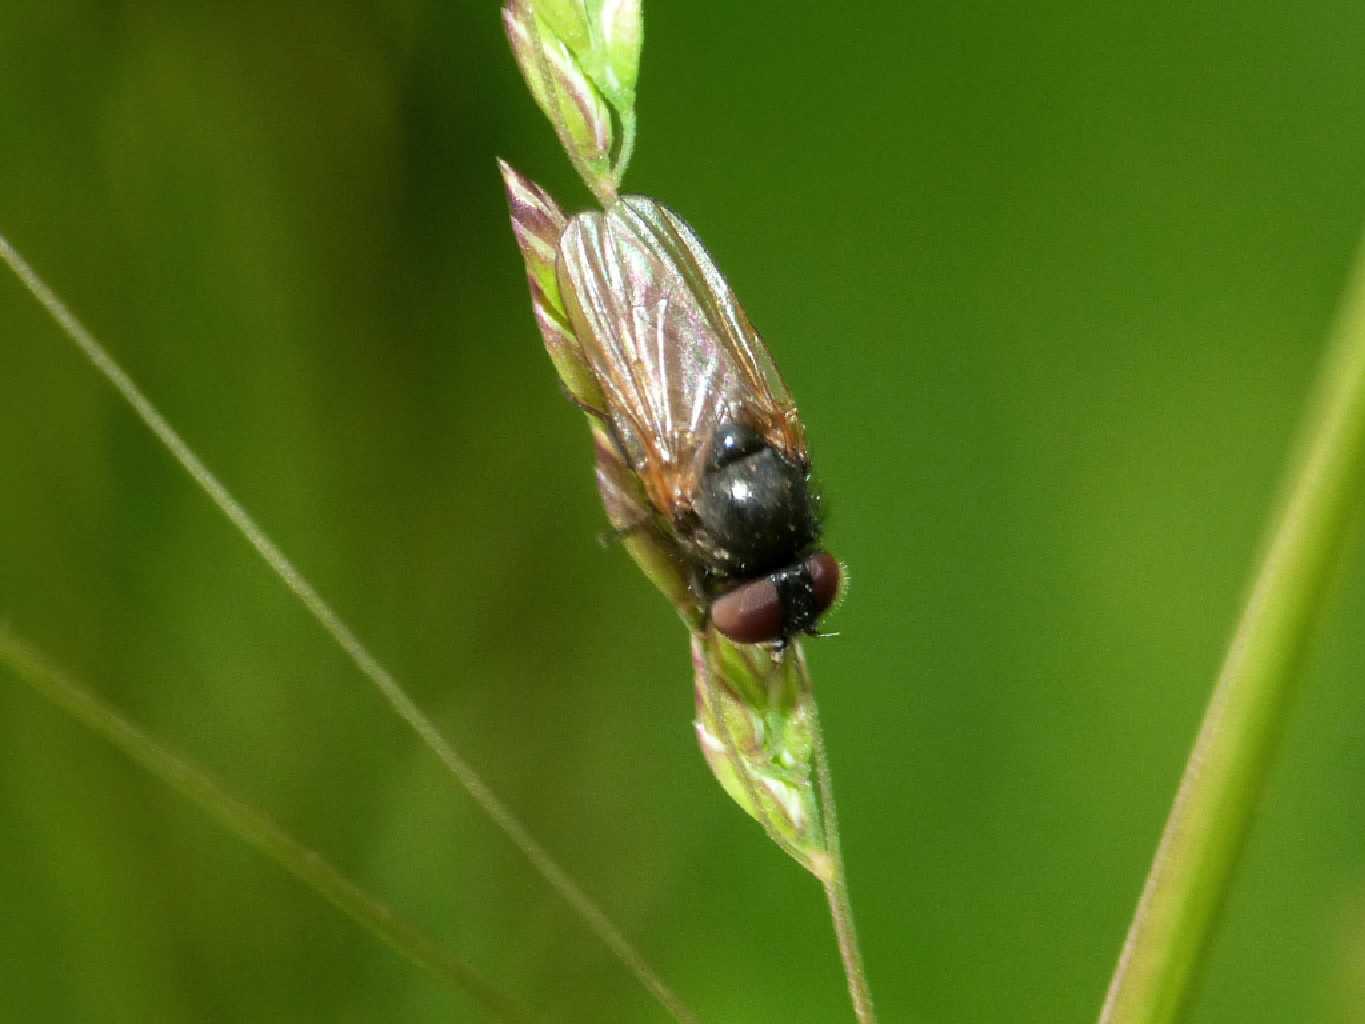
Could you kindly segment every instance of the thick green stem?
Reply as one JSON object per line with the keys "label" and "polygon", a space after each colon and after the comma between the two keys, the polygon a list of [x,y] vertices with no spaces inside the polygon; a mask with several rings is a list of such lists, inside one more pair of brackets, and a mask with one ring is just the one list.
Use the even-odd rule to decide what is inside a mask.
{"label": "thick green stem", "polygon": [[18,679],[83,725],[96,732],[161,781],[201,807],[242,840],[267,855],[346,914],[417,965],[429,971],[440,980],[471,995],[498,1021],[528,1021],[527,1013],[485,981],[477,972],[451,955],[436,942],[394,914],[312,850],[295,840],[268,816],[230,794],[201,769],[162,746],[89,691],[53,668],[39,653],[11,633],[0,628],[0,665],[7,665]]}
{"label": "thick green stem", "polygon": [[1334,342],[1323,367],[1315,400],[1306,417],[1299,456],[1289,474],[1284,499],[1271,529],[1269,543],[1232,641],[1177,794],[1100,1016],[1101,1024],[1166,1024],[1177,1019],[1185,1008],[1238,859],[1297,680],[1299,662],[1353,516],[1365,464],[1365,252],[1361,252],[1340,311]]}

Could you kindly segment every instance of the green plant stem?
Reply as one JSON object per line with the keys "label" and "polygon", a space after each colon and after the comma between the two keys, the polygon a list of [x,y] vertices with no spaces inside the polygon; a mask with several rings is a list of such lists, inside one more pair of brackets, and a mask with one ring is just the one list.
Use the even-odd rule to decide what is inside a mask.
{"label": "green plant stem", "polygon": [[[810,705],[815,757],[826,849],[830,859],[830,872],[821,881],[825,891],[854,1011],[859,1024],[876,1024],[876,1017],[856,932],[845,870],[833,791],[832,777],[817,709],[812,692]],[[809,686],[804,657],[799,655],[803,681]]]}
{"label": "green plant stem", "polygon": [[7,664],[16,677],[61,710],[111,743],[158,779],[206,811],[239,838],[271,858],[389,946],[448,985],[471,996],[499,1021],[528,1021],[528,1013],[489,984],[478,973],[364,891],[314,851],[293,838],[267,815],[227,792],[203,770],[157,742],[99,698],[54,668],[42,655],[11,632],[0,627],[0,663]]}
{"label": "green plant stem", "polygon": [[680,1024],[694,1024],[696,1017],[650,966],[643,956],[559,863],[444,736],[399,683],[211,471],[117,362],[4,236],[0,234],[0,259],[122,398],[224,516],[384,698],[399,717],[440,760],[451,777],[629,971]]}
{"label": "green plant stem", "polygon": [[1306,416],[1299,455],[1289,474],[1284,501],[1272,525],[1269,543],[1230,646],[1175,799],[1099,1018],[1102,1024],[1165,1024],[1178,1019],[1190,1000],[1192,986],[1225,897],[1295,687],[1300,659],[1353,517],[1365,464],[1365,253],[1361,251],[1340,310],[1333,343],[1322,368],[1316,397]]}

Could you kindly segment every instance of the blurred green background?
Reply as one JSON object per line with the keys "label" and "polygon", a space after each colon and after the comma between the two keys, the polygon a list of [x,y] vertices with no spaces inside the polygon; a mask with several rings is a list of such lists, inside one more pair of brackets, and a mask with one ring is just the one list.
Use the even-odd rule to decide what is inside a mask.
{"label": "blurred green background", "polygon": [[[626,184],[680,210],[706,239],[771,346],[801,404],[833,513],[829,541],[854,578],[834,640],[812,646],[870,976],[887,1024],[1093,1020],[1241,596],[1365,212],[1365,6],[1344,2],[965,5],[669,4],[647,4],[639,150]],[[820,890],[720,793],[695,750],[684,630],[619,551],[602,551],[587,437],[541,352],[493,161],[500,154],[576,209],[589,202],[517,76],[492,3],[136,3],[19,0],[0,7],[0,224],[471,759],[709,1023],[851,1020]],[[655,1021],[663,1015],[441,771],[12,279],[0,276],[0,616],[154,733],[194,757],[554,1022]],[[37,1021],[476,1021],[484,1018],[3,673],[0,684],[0,995],[5,1019]],[[1196,1022],[1365,1021],[1365,552],[1356,537],[1305,672],[1304,688],[1193,1013]]]}

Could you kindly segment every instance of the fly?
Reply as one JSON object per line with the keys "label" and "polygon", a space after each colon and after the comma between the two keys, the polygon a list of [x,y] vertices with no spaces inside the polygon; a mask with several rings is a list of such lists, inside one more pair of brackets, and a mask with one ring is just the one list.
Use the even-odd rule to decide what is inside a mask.
{"label": "fly", "polygon": [[571,218],[558,243],[557,282],[581,351],[604,396],[606,408],[592,411],[603,421],[620,453],[639,478],[652,509],[692,568],[694,587],[711,626],[735,642],[786,644],[795,634],[811,634],[838,594],[841,574],[839,562],[821,547],[821,499],[813,478],[804,429],[793,400],[767,350],[729,286],[692,229],[668,208],[650,198],[624,195],[603,210],[581,213]]}

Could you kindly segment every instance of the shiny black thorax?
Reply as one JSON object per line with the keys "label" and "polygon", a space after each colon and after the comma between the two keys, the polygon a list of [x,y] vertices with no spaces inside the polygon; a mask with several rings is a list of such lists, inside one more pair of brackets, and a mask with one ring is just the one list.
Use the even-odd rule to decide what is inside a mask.
{"label": "shiny black thorax", "polygon": [[809,467],[788,461],[749,426],[728,423],[717,430],[692,508],[698,520],[697,537],[712,584],[753,579],[795,566],[815,545],[820,535],[819,498],[812,485]]}

